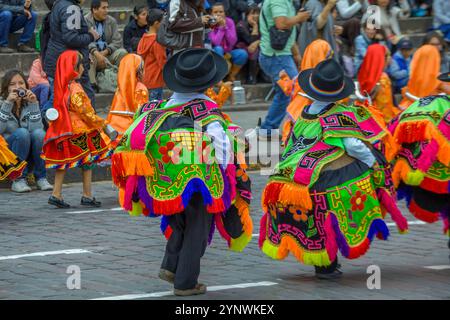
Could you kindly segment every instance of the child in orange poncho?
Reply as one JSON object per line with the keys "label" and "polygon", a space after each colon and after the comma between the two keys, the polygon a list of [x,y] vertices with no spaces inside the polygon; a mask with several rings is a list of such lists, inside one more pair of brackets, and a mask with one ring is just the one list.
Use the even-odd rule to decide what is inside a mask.
{"label": "child in orange poncho", "polygon": [[402,92],[403,98],[399,106],[404,110],[416,100],[412,97],[408,97],[408,93],[413,96],[419,98],[442,93],[450,94],[450,89],[449,85],[438,80],[438,76],[440,73],[440,69],[441,59],[439,51],[434,45],[422,45],[415,53],[411,62],[410,69],[410,79],[407,86],[403,88]]}
{"label": "child in orange poncho", "polygon": [[[287,108],[287,114],[286,119],[282,127],[282,141],[286,143],[290,134],[291,130],[303,108],[305,106],[311,103],[312,101],[298,93],[303,93],[296,79],[289,79],[287,74],[281,74],[278,83],[286,95],[291,95],[291,101]],[[319,39],[312,42],[305,50],[301,65],[300,71],[307,69],[313,68],[320,62],[333,56],[333,51],[328,43],[325,40]]]}
{"label": "child in orange poncho", "polygon": [[81,199],[81,205],[98,207],[102,204],[92,197],[91,185],[92,177],[91,165],[104,160],[110,155],[109,147],[102,137],[101,131],[105,126],[105,121],[96,114],[87,95],[80,84],[76,81],[83,73],[82,55],[78,51],[68,50],[60,55],[57,62],[54,85],[54,106],[59,114],[58,118],[50,123],[44,141],[42,158],[46,161],[46,167],[56,169],[55,180],[53,193],[48,202],[60,208],[71,208],[62,198],[62,187],[66,170],[70,168],[81,167],[83,174],[83,195]]}
{"label": "child in orange poncho", "polygon": [[400,110],[396,108],[393,102],[392,88],[390,79],[384,70],[389,60],[389,53],[387,48],[380,44],[371,44],[368,48],[362,64],[358,73],[358,80],[360,87],[360,91],[363,95],[368,94],[372,98],[373,106],[381,112],[385,121],[388,122],[398,114]]}
{"label": "child in orange poncho", "polygon": [[135,113],[142,104],[148,102],[148,91],[145,85],[141,82],[144,74],[144,66],[143,59],[139,56],[135,54],[127,54],[121,61],[118,72],[118,86],[112,102],[110,111],[107,118],[107,123],[111,125],[119,134],[116,140],[113,144],[116,144],[121,138],[123,134],[133,122],[133,118]]}
{"label": "child in orange poncho", "polygon": [[6,140],[0,135],[0,181],[7,179],[13,180],[19,177],[21,177],[22,173],[25,168],[27,164],[26,162],[19,159],[8,147]]}

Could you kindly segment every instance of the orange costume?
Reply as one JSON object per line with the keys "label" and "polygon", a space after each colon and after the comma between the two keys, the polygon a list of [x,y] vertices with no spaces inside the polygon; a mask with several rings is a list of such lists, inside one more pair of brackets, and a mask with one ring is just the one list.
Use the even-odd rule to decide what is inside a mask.
{"label": "orange costume", "polygon": [[[292,80],[287,77],[284,77],[277,82],[286,95],[291,94],[291,101],[287,108],[287,118],[282,126],[282,141],[286,144],[292,128],[299,116],[304,106],[308,105],[313,102],[299,93],[303,93],[296,78]],[[299,72],[303,70],[313,68],[322,61],[329,58],[334,54],[329,44],[325,40],[319,39],[312,42],[305,50],[301,65]]]}
{"label": "orange costume", "polygon": [[66,50],[59,58],[57,62],[54,85],[54,102],[55,108],[59,113],[59,117],[54,121],[50,122],[44,141],[42,158],[46,161],[46,168],[65,169],[87,165],[105,160],[110,154],[110,149],[102,137],[101,131],[105,124],[103,119],[97,116],[88,97],[80,84],[75,81],[78,75],[75,70],[79,57],[79,52],[72,50]]}
{"label": "orange costume", "polygon": [[[231,87],[223,84],[221,85],[220,86],[219,91],[217,94],[215,91],[212,87],[208,89],[205,93],[205,95],[215,102],[220,109],[222,108],[224,104],[228,99],[231,95]],[[222,112],[223,115],[225,119],[231,122],[231,117],[227,114]]]}
{"label": "orange costume", "polygon": [[388,76],[384,71],[386,63],[387,48],[380,44],[373,44],[368,47],[368,49],[358,73],[358,80],[360,87],[360,91],[363,95],[366,93],[372,97],[373,101],[373,106],[381,112],[385,121],[388,122],[398,114],[400,110],[396,108],[393,102],[393,98],[391,86],[391,82]]}
{"label": "orange costume", "polygon": [[119,135],[116,141],[120,141],[123,134],[133,122],[133,118],[135,113],[142,104],[148,102],[148,91],[145,85],[139,81],[138,74],[144,67],[142,58],[135,54],[128,54],[121,60],[118,72],[118,87],[114,96],[109,114],[107,118],[107,123],[111,125],[114,129],[118,131]]}
{"label": "orange costume", "polygon": [[441,93],[450,94],[450,89],[447,84],[442,82],[437,79],[440,72],[440,68],[441,60],[439,51],[434,45],[422,45],[415,53],[411,62],[410,69],[410,79],[406,87],[402,91],[403,98],[400,104],[400,108],[405,109],[415,101],[407,97],[406,92],[408,92],[414,96],[420,98]]}
{"label": "orange costume", "polygon": [[7,179],[13,180],[21,176],[23,171],[27,164],[25,161],[21,161],[8,147],[8,144],[4,138],[0,135],[0,181]]}

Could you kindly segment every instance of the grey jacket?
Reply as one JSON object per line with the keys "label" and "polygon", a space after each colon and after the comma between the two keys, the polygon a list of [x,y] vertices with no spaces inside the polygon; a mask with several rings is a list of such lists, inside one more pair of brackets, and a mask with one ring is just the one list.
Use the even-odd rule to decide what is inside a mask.
{"label": "grey jacket", "polygon": [[0,97],[0,134],[6,139],[16,130],[19,128],[24,128],[31,132],[37,129],[44,129],[43,125],[39,106],[39,102],[26,104],[22,109],[19,119],[18,120],[12,111],[14,104]]}
{"label": "grey jacket", "polygon": [[[104,26],[104,40],[107,44],[107,48],[110,50],[110,54],[114,53],[118,49],[122,48],[122,38],[121,34],[118,29],[118,24],[115,18],[108,15],[105,21],[103,22]],[[91,11],[85,17],[85,19],[89,28],[91,27],[96,29],[94,18]],[[89,44],[89,53],[97,49],[95,40]]]}

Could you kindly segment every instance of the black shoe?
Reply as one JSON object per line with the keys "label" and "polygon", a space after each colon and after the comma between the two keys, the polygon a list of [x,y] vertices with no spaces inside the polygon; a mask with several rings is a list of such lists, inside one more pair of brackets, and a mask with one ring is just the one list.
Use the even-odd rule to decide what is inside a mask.
{"label": "black shoe", "polygon": [[67,209],[71,207],[71,206],[62,199],[59,199],[53,196],[50,196],[48,203],[55,206],[59,208]]}
{"label": "black shoe", "polygon": [[101,202],[97,201],[96,200],[94,196],[92,199],[83,196],[81,199],[81,203],[80,204],[85,206],[96,207],[101,207]]}

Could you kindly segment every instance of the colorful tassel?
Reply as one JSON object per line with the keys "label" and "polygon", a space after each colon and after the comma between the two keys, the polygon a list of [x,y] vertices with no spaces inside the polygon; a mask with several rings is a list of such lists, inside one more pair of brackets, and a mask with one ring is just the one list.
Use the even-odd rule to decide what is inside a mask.
{"label": "colorful tassel", "polygon": [[428,223],[433,223],[439,220],[439,213],[435,212],[431,212],[426,210],[422,208],[412,199],[410,203],[409,208],[410,212],[418,219]]}

